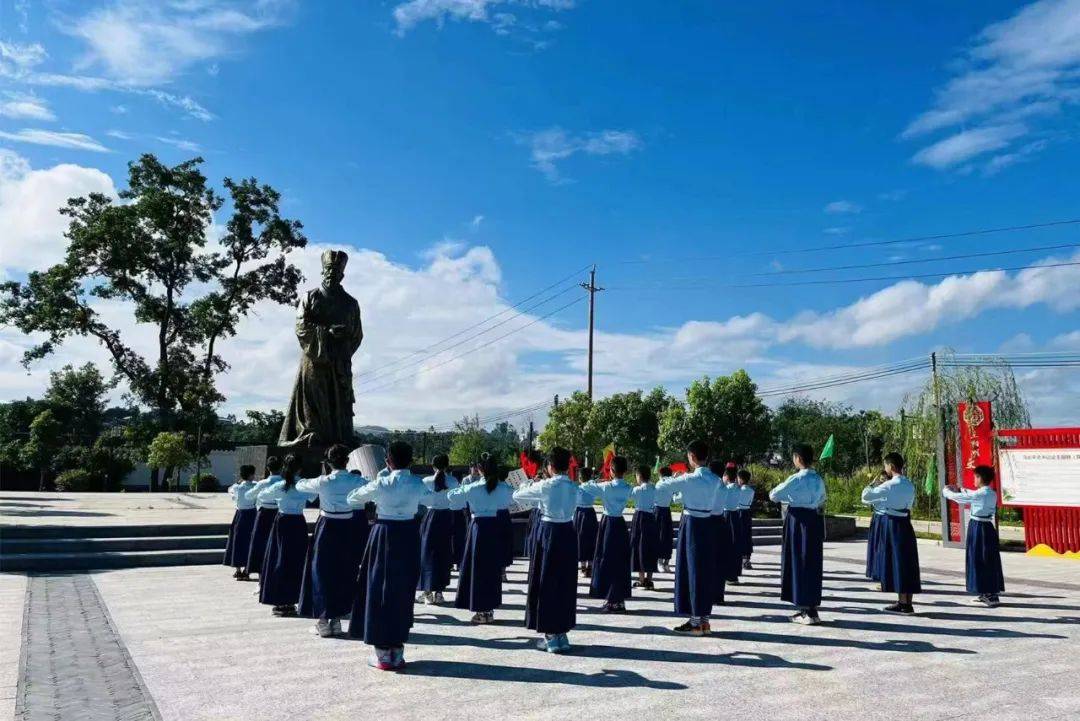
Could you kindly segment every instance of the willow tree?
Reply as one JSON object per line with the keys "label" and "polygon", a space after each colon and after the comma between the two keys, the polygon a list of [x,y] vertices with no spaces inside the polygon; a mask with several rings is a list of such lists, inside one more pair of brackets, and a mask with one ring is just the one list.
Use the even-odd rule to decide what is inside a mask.
{"label": "willow tree", "polygon": [[[954,363],[952,350],[939,354],[939,372],[936,378],[930,377],[921,389],[905,398],[901,407],[902,422],[892,424],[893,432],[887,443],[888,450],[900,450],[907,462],[907,472],[920,490],[937,450],[937,440],[941,424],[941,415],[938,411],[938,401],[944,410],[948,430],[954,427],[957,404],[989,400],[992,405],[993,421],[996,428],[1025,428],[1031,425],[1030,413],[1011,366],[1003,360],[991,361],[981,365],[966,365]],[[930,505],[936,505],[936,490]]]}

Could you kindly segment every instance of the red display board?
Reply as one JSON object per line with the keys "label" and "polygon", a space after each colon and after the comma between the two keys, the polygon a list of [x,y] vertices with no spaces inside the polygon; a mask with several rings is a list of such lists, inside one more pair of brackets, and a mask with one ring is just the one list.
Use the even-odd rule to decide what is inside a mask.
{"label": "red display board", "polygon": [[[1028,550],[1041,543],[1052,548],[1058,553],[1080,552],[1080,507],[1022,505],[1025,534],[1025,542]],[[1080,449],[1080,427],[1066,428],[1028,429],[1010,429],[1000,430],[996,433],[1000,443],[1015,449],[1060,449],[1075,450]]]}

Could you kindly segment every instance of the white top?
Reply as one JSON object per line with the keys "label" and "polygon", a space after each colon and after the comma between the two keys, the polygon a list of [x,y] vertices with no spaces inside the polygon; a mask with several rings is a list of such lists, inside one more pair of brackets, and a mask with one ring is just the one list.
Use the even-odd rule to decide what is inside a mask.
{"label": "white top", "polygon": [[370,501],[376,504],[378,518],[384,520],[410,520],[416,517],[420,505],[430,505],[437,494],[433,493],[420,477],[414,475],[407,470],[394,470],[386,474],[381,474],[375,479],[366,483],[348,493],[347,504],[353,508],[361,508]]}
{"label": "white top", "polygon": [[247,494],[255,485],[255,481],[246,480],[242,480],[229,486],[228,493],[232,499],[237,510],[246,510],[255,508],[255,499],[248,499]]}
{"label": "white top", "polygon": [[771,490],[769,494],[770,500],[779,503],[786,503],[790,507],[819,509],[826,501],[826,491],[824,482],[820,475],[813,469],[802,469]]}
{"label": "white top", "polygon": [[984,522],[993,522],[996,515],[997,497],[996,491],[987,485],[974,490],[964,489],[957,491],[952,491],[947,488],[942,489],[942,496],[959,503],[970,505],[972,519]]}
{"label": "white top", "polygon": [[862,502],[869,504],[876,504],[875,508],[885,514],[895,516],[908,516],[915,499],[915,486],[906,476],[898,475],[876,486],[867,486],[862,493]]}

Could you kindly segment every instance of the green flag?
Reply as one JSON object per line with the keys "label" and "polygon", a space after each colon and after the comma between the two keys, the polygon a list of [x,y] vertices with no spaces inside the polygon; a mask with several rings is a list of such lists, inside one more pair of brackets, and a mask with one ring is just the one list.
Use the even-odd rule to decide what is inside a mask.
{"label": "green flag", "polygon": [[830,458],[834,455],[835,446],[834,435],[831,433],[823,448],[819,456],[819,460],[824,460]]}
{"label": "green flag", "polygon": [[924,490],[927,495],[932,495],[936,492],[937,480],[937,476],[936,455],[932,455],[930,459],[924,484]]}
{"label": "green flag", "polygon": [[654,481],[659,479],[661,466],[660,460],[660,456],[657,454],[655,463],[652,472]]}

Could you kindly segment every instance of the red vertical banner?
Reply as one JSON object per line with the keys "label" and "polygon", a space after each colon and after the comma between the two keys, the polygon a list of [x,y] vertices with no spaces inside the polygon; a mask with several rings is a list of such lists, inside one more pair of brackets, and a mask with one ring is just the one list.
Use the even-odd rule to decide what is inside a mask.
{"label": "red vertical banner", "polygon": [[959,403],[958,408],[960,443],[961,472],[960,477],[962,487],[970,489],[976,488],[974,470],[977,465],[994,465],[994,455],[991,406],[990,401],[980,401],[975,403]]}
{"label": "red vertical banner", "polygon": [[[958,421],[959,467],[956,471],[955,481],[964,488],[972,489],[976,487],[974,476],[974,468],[979,465],[994,465],[993,431],[990,401],[980,401],[973,403],[959,403],[957,407]],[[948,501],[949,539],[955,542],[960,542],[962,537],[962,514],[959,504]]]}

